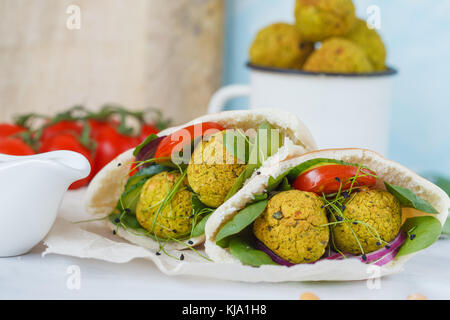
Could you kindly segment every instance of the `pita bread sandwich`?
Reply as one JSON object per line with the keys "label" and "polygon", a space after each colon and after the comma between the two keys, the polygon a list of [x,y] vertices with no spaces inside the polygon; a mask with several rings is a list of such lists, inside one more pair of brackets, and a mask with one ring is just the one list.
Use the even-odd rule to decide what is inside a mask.
{"label": "pita bread sandwich", "polygon": [[88,188],[86,199],[86,210],[93,215],[107,217],[106,224],[114,234],[133,243],[159,252],[164,250],[192,248],[204,242],[204,228],[207,221],[214,211],[241,189],[249,178],[265,163],[274,163],[316,149],[315,143],[309,131],[299,119],[293,115],[278,110],[261,109],[257,110],[230,111],[203,116],[181,126],[167,129],[156,135],[151,135],[135,149],[125,152],[102,169],[92,181]]}
{"label": "pita bread sandwich", "polygon": [[239,273],[248,281],[266,281],[355,280],[375,278],[402,270],[402,265],[413,256],[433,244],[438,238],[448,214],[450,199],[443,190],[398,163],[386,159],[372,151],[361,149],[332,149],[311,152],[275,163],[265,163],[241,190],[215,211],[206,224],[206,253],[215,262],[241,265]]}

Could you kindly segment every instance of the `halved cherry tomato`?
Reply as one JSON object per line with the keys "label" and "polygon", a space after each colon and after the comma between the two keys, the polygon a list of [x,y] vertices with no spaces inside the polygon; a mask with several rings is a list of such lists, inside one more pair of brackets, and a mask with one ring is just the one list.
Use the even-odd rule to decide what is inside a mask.
{"label": "halved cherry tomato", "polygon": [[179,152],[188,144],[198,137],[205,136],[205,134],[210,135],[225,130],[222,126],[217,123],[213,122],[204,122],[187,127],[179,130],[165,137],[159,144],[155,153],[155,158],[170,158],[173,153]]}
{"label": "halved cherry tomato", "polygon": [[23,127],[18,125],[10,124],[6,123],[2,123],[1,125],[0,123],[0,138],[13,136],[13,135],[26,131],[26,128]]}
{"label": "halved cherry tomato", "polygon": [[342,165],[325,165],[313,169],[304,173],[297,177],[293,184],[293,187],[298,190],[319,193],[333,193],[338,191],[341,186],[341,191],[350,188],[352,182],[351,178],[352,178],[358,175],[354,183],[354,187],[359,186],[372,186],[376,184],[376,180],[374,172],[365,168],[360,168],[358,173],[358,166]]}
{"label": "halved cherry tomato", "polygon": [[[77,152],[81,154],[87,158],[91,165],[91,168],[93,167],[92,152],[87,148],[83,146],[75,135],[70,133],[61,133],[61,134],[53,136],[43,141],[39,149],[39,153],[61,150],[67,150]],[[72,184],[68,189],[77,189],[86,186],[89,182],[93,175],[92,168],[91,170],[91,174],[87,177]]]}
{"label": "halved cherry tomato", "polygon": [[46,140],[50,139],[55,136],[59,135],[62,133],[69,133],[77,135],[79,135],[82,133],[83,127],[82,123],[74,121],[69,121],[65,120],[56,123],[44,128],[41,136],[40,141],[43,142]]}
{"label": "halved cherry tomato", "polygon": [[32,148],[20,139],[18,138],[9,137],[5,138],[0,138],[0,153],[11,155],[22,156],[35,154],[35,153]]}

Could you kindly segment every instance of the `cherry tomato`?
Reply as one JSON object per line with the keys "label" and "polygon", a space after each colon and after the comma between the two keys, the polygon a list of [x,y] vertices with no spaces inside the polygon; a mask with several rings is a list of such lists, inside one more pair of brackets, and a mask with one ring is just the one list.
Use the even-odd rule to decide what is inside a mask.
{"label": "cherry tomato", "polygon": [[[92,155],[92,151],[82,145],[74,134],[68,133],[60,133],[59,135],[55,135],[43,141],[40,146],[39,151],[41,153],[60,150],[67,150],[77,152],[81,154],[87,158],[91,165],[91,168],[93,167]],[[68,189],[77,189],[86,186],[89,182],[93,176],[92,169],[91,169],[91,173],[88,177],[78,181],[72,184]]]}
{"label": "cherry tomato", "polygon": [[204,136],[207,132],[207,136],[219,132],[225,129],[217,123],[213,122],[204,122],[187,127],[179,130],[165,137],[159,144],[155,153],[155,158],[169,158],[173,153],[180,152],[186,145],[190,143],[195,139],[199,137]]}
{"label": "cherry tomato", "polygon": [[90,126],[91,132],[90,137],[95,140],[101,130],[105,127],[109,127],[116,128],[119,124],[119,122],[115,120],[103,120],[89,119],[88,122]]}
{"label": "cherry tomato", "polygon": [[153,134],[157,134],[159,131],[156,127],[150,124],[143,124],[141,129],[141,133],[139,137],[139,141],[141,142],[145,140],[149,135]]}
{"label": "cherry tomato", "polygon": [[13,135],[26,131],[26,128],[17,125],[5,123],[1,123],[3,124],[0,124],[0,138],[13,136]]}
{"label": "cherry tomato", "polygon": [[42,134],[40,140],[42,142],[49,139],[62,133],[70,133],[75,135],[79,135],[81,134],[83,129],[83,125],[81,123],[74,121],[68,121],[64,120],[56,123],[44,128],[42,132]]}
{"label": "cherry tomato", "polygon": [[[349,180],[359,174],[353,186],[372,186],[376,184],[376,179],[373,175],[376,173],[365,168],[360,168],[358,173],[358,166],[342,165],[336,164],[338,165],[326,165],[318,167],[304,173],[297,177],[293,184],[293,187],[298,190],[319,193],[332,193],[337,192],[342,184],[341,190],[347,189],[351,186],[352,180]],[[370,175],[364,175],[366,174],[372,174]]]}
{"label": "cherry tomato", "polygon": [[32,148],[20,139],[18,138],[9,137],[5,138],[0,138],[0,153],[11,155],[22,156],[35,154],[35,153]]}
{"label": "cherry tomato", "polygon": [[139,143],[138,138],[134,137],[126,136],[119,133],[113,126],[106,125],[99,130],[94,140],[97,142],[97,147],[96,154],[94,160],[94,165],[93,169],[94,175],[98,173],[103,167],[119,155],[124,152],[128,150],[136,147]]}

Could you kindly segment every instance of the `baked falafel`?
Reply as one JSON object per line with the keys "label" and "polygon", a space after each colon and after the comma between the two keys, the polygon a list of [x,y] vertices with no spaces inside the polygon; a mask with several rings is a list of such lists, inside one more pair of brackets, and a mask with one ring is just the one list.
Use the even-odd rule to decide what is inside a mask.
{"label": "baked falafel", "polygon": [[247,165],[239,163],[238,159],[227,151],[223,143],[224,134],[226,129],[210,137],[210,141],[201,141],[194,151],[187,169],[187,176],[189,185],[195,193],[199,195],[199,200],[204,204],[210,207],[217,208],[224,202],[227,194],[232,187],[239,176]]}
{"label": "baked falafel", "polygon": [[295,69],[300,69],[305,61],[308,55],[313,51],[314,47],[313,43],[309,42],[303,41],[300,33],[295,26],[285,23],[275,23],[264,28],[259,31],[251,45],[249,51],[250,62],[256,65],[271,67]]}
{"label": "baked falafel", "polygon": [[296,190],[289,190],[277,194],[269,200],[266,210],[255,221],[253,225],[253,233],[262,243],[280,257],[285,260],[295,264],[302,263],[309,263],[317,260],[323,255],[328,244],[329,234],[328,222],[323,200],[317,195],[313,193]]}
{"label": "baked falafel", "polygon": [[[346,252],[358,255],[364,253],[366,254],[377,250],[393,240],[398,234],[400,230],[402,222],[402,213],[399,201],[390,193],[386,191],[373,189],[359,192],[347,203],[343,214],[346,218],[342,222],[335,225],[332,229],[334,244],[341,252]],[[330,221],[337,221],[338,218],[331,216]]]}
{"label": "baked falafel", "polygon": [[349,40],[343,38],[339,38],[331,38],[323,42],[320,48],[313,52],[304,64],[303,68],[305,71],[316,72],[343,73],[364,73],[373,72],[373,67],[364,51],[360,47]]}
{"label": "baked falafel", "polygon": [[297,0],[295,10],[296,26],[304,40],[313,42],[320,41],[330,37],[342,36],[348,33],[354,25],[356,21],[355,8],[351,0]]}
{"label": "baked falafel", "polygon": [[[192,221],[190,217],[192,214],[192,192],[187,189],[185,179],[169,203],[158,213],[163,200],[173,187],[181,175],[179,172],[170,172],[164,171],[152,177],[144,184],[136,209],[136,218],[142,227],[157,237],[162,239],[175,238],[181,238],[187,235],[191,231]],[[156,213],[158,215],[155,220]]]}

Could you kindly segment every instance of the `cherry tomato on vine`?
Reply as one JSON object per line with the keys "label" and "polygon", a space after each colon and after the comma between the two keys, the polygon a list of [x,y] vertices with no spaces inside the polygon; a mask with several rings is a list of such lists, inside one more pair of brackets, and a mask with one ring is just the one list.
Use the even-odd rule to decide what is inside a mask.
{"label": "cherry tomato on vine", "polygon": [[27,129],[23,127],[18,125],[11,124],[5,123],[1,123],[0,126],[0,138],[9,137],[19,133],[27,131],[25,130]]}
{"label": "cherry tomato on vine", "polygon": [[170,158],[173,153],[180,152],[186,145],[191,143],[195,139],[202,136],[211,135],[221,131],[225,129],[219,124],[214,122],[204,122],[187,127],[179,130],[165,137],[159,144],[155,153],[155,158]]}
{"label": "cherry tomato on vine", "polygon": [[93,158],[91,150],[82,145],[81,143],[75,135],[71,133],[60,133],[59,135],[55,135],[43,141],[39,149],[40,154],[41,153],[60,150],[67,150],[77,152],[81,154],[87,158],[91,165],[91,174],[87,177],[81,180],[74,182],[68,189],[77,189],[86,186],[89,182],[93,176],[92,170],[93,164]]}
{"label": "cherry tomato on vine", "polygon": [[337,165],[326,165],[315,168],[304,173],[298,176],[294,182],[293,187],[298,190],[319,193],[317,194],[325,193],[325,194],[337,192],[339,189],[344,190],[350,188],[353,179],[350,179],[357,175],[356,180],[353,185],[354,187],[369,186],[374,186],[376,183],[376,177],[374,177],[375,173],[367,168],[360,168],[359,171],[357,166],[345,165],[335,164]]}
{"label": "cherry tomato on vine", "polygon": [[49,139],[62,133],[70,133],[76,135],[81,135],[83,128],[83,127],[82,123],[76,121],[72,121],[64,120],[48,126],[44,127],[40,140],[42,142]]}
{"label": "cherry tomato on vine", "polygon": [[5,138],[0,138],[0,153],[4,154],[20,156],[31,155],[35,154],[34,150],[24,142],[21,139],[12,137],[7,137]]}

